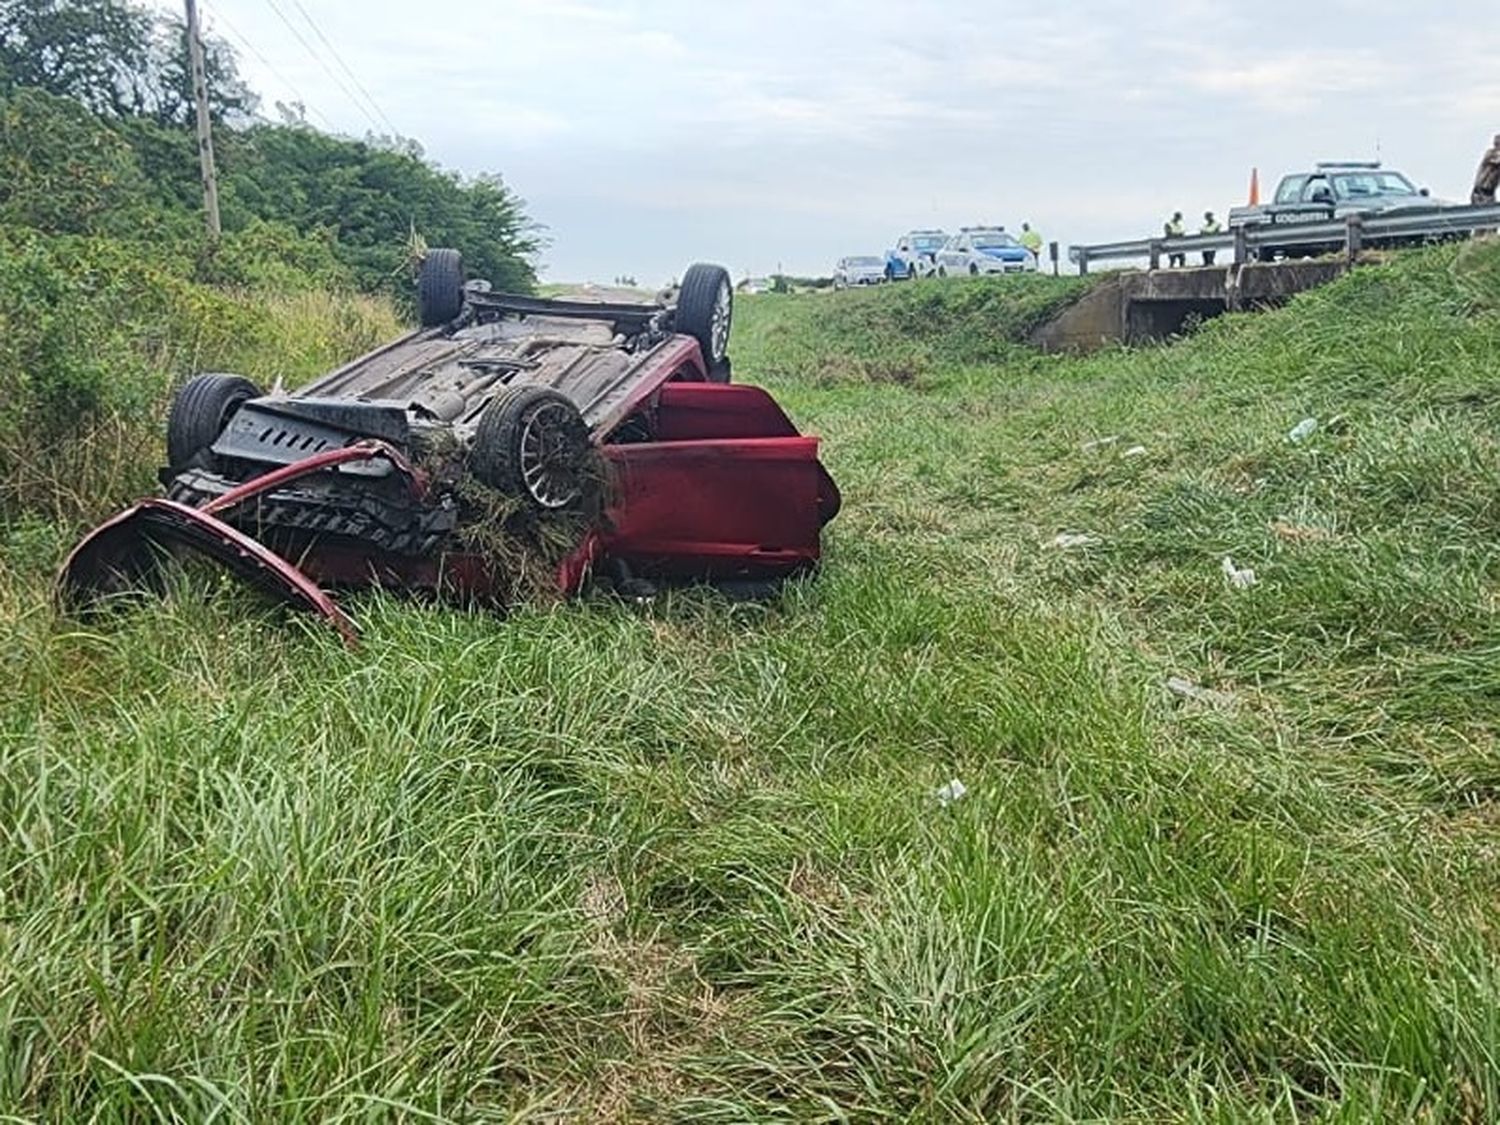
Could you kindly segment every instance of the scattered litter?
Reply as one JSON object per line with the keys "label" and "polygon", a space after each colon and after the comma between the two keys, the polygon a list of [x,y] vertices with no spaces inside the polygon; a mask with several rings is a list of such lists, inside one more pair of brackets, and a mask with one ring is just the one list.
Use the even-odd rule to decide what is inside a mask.
{"label": "scattered litter", "polygon": [[1295,444],[1305,441],[1315,433],[1318,427],[1318,420],[1314,417],[1306,417],[1297,424],[1287,433],[1287,440]]}
{"label": "scattered litter", "polygon": [[967,787],[959,780],[955,778],[938,788],[934,794],[939,804],[945,807],[962,799],[968,792]]}
{"label": "scattered litter", "polygon": [[1081,446],[1082,451],[1088,452],[1114,445],[1120,441],[1120,435],[1112,435],[1105,437],[1084,442]]}
{"label": "scattered litter", "polygon": [[1169,693],[1179,698],[1221,709],[1233,708],[1237,702],[1236,697],[1232,694],[1200,686],[1182,677],[1173,676],[1166,679],[1165,686]]}
{"label": "scattered litter", "polygon": [[1147,453],[1147,449],[1142,445],[1136,445],[1127,449],[1123,452],[1122,456],[1126,458],[1133,458],[1143,456]]}
{"label": "scattered litter", "polygon": [[1090,534],[1066,533],[1060,533],[1050,542],[1049,546],[1055,549],[1064,550],[1074,549],[1097,545],[1100,541],[1098,537]]}
{"label": "scattered litter", "polygon": [[1222,560],[1222,570],[1230,586],[1237,589],[1246,589],[1256,586],[1258,581],[1253,568],[1238,568],[1227,554]]}

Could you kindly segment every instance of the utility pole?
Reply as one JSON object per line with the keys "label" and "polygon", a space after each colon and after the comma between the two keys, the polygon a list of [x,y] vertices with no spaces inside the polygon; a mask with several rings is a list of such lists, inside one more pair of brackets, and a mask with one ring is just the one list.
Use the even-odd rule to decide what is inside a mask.
{"label": "utility pole", "polygon": [[189,61],[196,115],[196,129],[203,189],[206,225],[210,243],[217,244],[221,233],[216,174],[206,82],[206,73],[196,0],[185,0]]}

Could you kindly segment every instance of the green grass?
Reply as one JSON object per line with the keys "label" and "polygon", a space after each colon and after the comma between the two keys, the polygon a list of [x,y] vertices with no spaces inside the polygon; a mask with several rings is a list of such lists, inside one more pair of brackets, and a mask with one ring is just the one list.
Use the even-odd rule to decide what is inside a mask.
{"label": "green grass", "polygon": [[[103,627],[55,621],[46,606],[45,545],[12,543],[0,600],[0,1111],[51,1120],[1037,1120],[1487,1120],[1500,1110],[1500,752],[1500,562],[1500,245],[1439,249],[1359,272],[1272,315],[1220,319],[1178,345],[1076,360],[1034,355],[1014,341],[1068,283],[926,282],[874,293],[743,300],[735,352],[737,377],[764,382],[814,431],[846,495],[821,576],[764,608],[688,591],[639,610],[602,600],[525,610],[503,620],[369,596],[354,603],[366,640],[354,654],[313,623],[257,611],[237,592],[189,590]],[[1227,695],[1218,706],[1175,699],[1162,685],[1173,674]],[[1222,556],[1257,570],[1256,587],[1230,589]],[[932,793],[953,777],[970,795],[945,809]],[[1305,444],[1284,437],[1306,415],[1323,423]],[[1095,537],[1084,549],[1049,547],[1060,531]]]}

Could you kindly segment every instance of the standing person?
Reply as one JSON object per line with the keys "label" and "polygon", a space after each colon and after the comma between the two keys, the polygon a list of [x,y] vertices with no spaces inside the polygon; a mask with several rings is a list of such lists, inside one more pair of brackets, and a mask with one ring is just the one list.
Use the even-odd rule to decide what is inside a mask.
{"label": "standing person", "polygon": [[1475,178],[1470,202],[1474,205],[1495,204],[1497,187],[1500,187],[1500,133],[1493,138],[1492,146],[1482,156]]}
{"label": "standing person", "polygon": [[[1205,211],[1204,216],[1204,221],[1199,233],[1207,235],[1221,233],[1223,229],[1212,211]],[[1210,266],[1215,265],[1216,251],[1212,249],[1202,251],[1203,265]]]}
{"label": "standing person", "polygon": [[1039,269],[1040,265],[1040,255],[1043,244],[1042,236],[1036,231],[1031,228],[1028,222],[1023,222],[1019,239],[1020,244],[1034,256]]}
{"label": "standing person", "polygon": [[[1185,236],[1185,230],[1182,212],[1176,210],[1171,218],[1164,226],[1164,232],[1167,238],[1175,238]],[[1173,252],[1168,255],[1168,268],[1185,267],[1186,258],[1185,254],[1180,252]]]}

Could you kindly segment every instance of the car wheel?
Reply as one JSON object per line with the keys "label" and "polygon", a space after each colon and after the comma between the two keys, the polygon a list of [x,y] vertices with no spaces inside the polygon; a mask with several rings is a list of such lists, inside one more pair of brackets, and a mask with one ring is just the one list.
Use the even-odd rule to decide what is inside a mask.
{"label": "car wheel", "polygon": [[251,381],[239,375],[219,373],[206,373],[194,376],[174,395],[167,422],[167,455],[169,466],[175,469],[184,467],[215,442],[237,410],[245,401],[259,396],[260,391]]}
{"label": "car wheel", "polygon": [[698,341],[706,368],[712,369],[725,360],[732,321],[732,288],[728,272],[721,266],[700,263],[689,267],[684,276],[678,298],[675,316],[675,331],[694,337]]}
{"label": "car wheel", "polygon": [[420,323],[425,327],[432,327],[448,323],[457,317],[462,310],[463,300],[464,274],[461,254],[457,249],[435,248],[427,251],[419,267],[417,283],[417,298]]}
{"label": "car wheel", "polygon": [[551,388],[532,385],[503,388],[487,405],[477,425],[470,454],[470,467],[477,480],[503,493],[523,500],[535,511],[552,512],[580,506],[600,484],[592,468],[593,451],[588,428],[573,401]]}
{"label": "car wheel", "polygon": [[971,263],[969,267],[969,273],[971,277],[975,277],[979,276],[979,268],[976,264]]}
{"label": "car wheel", "polygon": [[941,278],[945,278],[948,276],[946,266],[940,264],[937,268],[937,276]]}

